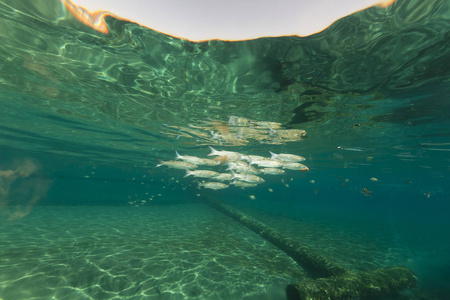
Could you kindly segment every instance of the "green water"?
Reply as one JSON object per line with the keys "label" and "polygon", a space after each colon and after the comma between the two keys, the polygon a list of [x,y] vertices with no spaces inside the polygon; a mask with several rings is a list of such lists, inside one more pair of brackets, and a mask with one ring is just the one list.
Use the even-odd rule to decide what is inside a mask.
{"label": "green water", "polygon": [[[450,70],[450,1],[398,1],[387,9],[371,8],[338,21],[325,31],[307,38],[285,37],[239,42],[214,41],[193,44],[126,22],[107,17],[110,34],[104,35],[82,25],[56,0],[22,1],[2,0],[0,8],[0,299],[285,299],[285,286],[308,279],[308,274],[291,258],[266,240],[203,202],[206,196],[228,204],[294,240],[310,247],[352,271],[365,271],[400,265],[410,268],[418,278],[418,287],[386,299],[450,299],[450,227],[449,216],[450,124]],[[230,187],[222,190],[198,189],[198,182],[181,170],[155,165],[175,158],[175,152],[210,159],[208,145],[216,149],[269,157],[269,152],[303,155],[309,172],[288,170],[282,175],[261,175],[266,182],[251,188]],[[281,133],[300,129],[308,132],[302,139],[280,139]],[[252,125],[234,125],[229,122],[231,115],[252,120]],[[258,121],[281,123],[280,129],[256,127]],[[226,173],[226,165],[205,168]]]}

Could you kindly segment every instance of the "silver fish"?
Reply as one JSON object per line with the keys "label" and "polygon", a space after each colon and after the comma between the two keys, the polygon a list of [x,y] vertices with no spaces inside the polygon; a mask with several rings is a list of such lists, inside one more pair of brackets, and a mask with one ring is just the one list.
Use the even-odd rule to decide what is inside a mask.
{"label": "silver fish", "polygon": [[206,163],[205,164],[205,165],[210,166],[215,166],[220,164],[221,163],[219,159],[208,159],[206,158],[204,159]]}
{"label": "silver fish", "polygon": [[224,189],[229,187],[229,185],[223,183],[217,182],[206,182],[202,183],[199,183],[199,188],[202,187],[215,190]]}
{"label": "silver fish", "polygon": [[260,174],[261,172],[256,168],[252,166],[247,166],[245,167],[241,167],[234,170],[238,172],[238,173],[247,174]]}
{"label": "silver fish", "polygon": [[253,161],[270,160],[272,159],[265,157],[257,155],[242,155],[241,159],[246,161],[249,162],[253,160]]}
{"label": "silver fish", "polygon": [[191,176],[191,175],[195,177],[202,178],[210,178],[215,177],[220,174],[219,173],[214,171],[206,170],[193,170],[193,171],[186,169],[186,175],[183,177]]}
{"label": "silver fish", "polygon": [[290,154],[276,154],[270,151],[269,151],[272,159],[277,159],[284,162],[300,162],[306,160],[304,157],[296,155]]}
{"label": "silver fish", "polygon": [[213,148],[210,145],[211,153],[207,155],[210,156],[217,156],[226,157],[227,159],[227,161],[231,161],[240,160],[242,155],[241,153],[230,151],[218,151]]}
{"label": "silver fish", "polygon": [[232,170],[236,169],[248,167],[248,164],[246,162],[242,161],[234,161],[232,162],[228,162],[227,164],[229,169],[234,169]]}
{"label": "silver fish", "polygon": [[300,163],[294,163],[290,162],[292,163],[284,163],[283,165],[283,169],[298,170],[302,171],[303,172],[309,171],[309,168],[306,166]]}
{"label": "silver fish", "polygon": [[366,151],[367,149],[359,147],[349,148],[351,147],[346,147],[338,146],[337,149],[350,151],[354,151],[359,152]]}
{"label": "silver fish", "polygon": [[179,169],[184,169],[182,170],[189,169],[194,169],[198,167],[197,165],[188,162],[182,161],[176,161],[170,160],[172,161],[166,161],[158,160],[159,163],[155,166],[158,167],[162,166],[164,165],[170,168]]}
{"label": "silver fish", "polygon": [[272,160],[252,160],[250,161],[250,165],[256,164],[257,165],[260,167],[275,168],[284,166],[282,165],[284,164],[280,161],[278,160],[274,160],[270,159]]}
{"label": "silver fish", "polygon": [[183,161],[197,165],[207,165],[208,163],[205,159],[196,157],[194,156],[189,156],[185,155],[185,156],[180,155],[176,150],[176,160],[183,160]]}
{"label": "silver fish", "polygon": [[241,174],[231,171],[232,177],[232,179],[238,179],[239,181],[243,181],[253,183],[261,183],[265,182],[264,179],[258,176],[249,174]]}
{"label": "silver fish", "polygon": [[243,161],[236,161],[234,162],[230,162],[229,161],[227,170],[231,170],[235,171],[239,173],[252,174],[258,174],[260,173],[259,170],[249,165]]}
{"label": "silver fish", "polygon": [[248,187],[254,187],[258,185],[256,183],[252,183],[243,181],[235,181],[231,183],[236,186],[245,188]]}
{"label": "silver fish", "polygon": [[285,171],[281,169],[275,168],[264,168],[259,170],[261,171],[261,172],[265,174],[274,175],[279,175],[285,173]]}
{"label": "silver fish", "polygon": [[220,173],[212,179],[215,179],[213,180],[224,181],[230,181],[232,177],[232,174],[228,173]]}

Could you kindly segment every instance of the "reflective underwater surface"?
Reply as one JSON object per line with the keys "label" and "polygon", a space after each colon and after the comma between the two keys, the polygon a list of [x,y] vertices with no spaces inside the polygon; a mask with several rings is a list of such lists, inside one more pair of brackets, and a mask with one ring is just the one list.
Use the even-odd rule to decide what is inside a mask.
{"label": "reflective underwater surface", "polygon": [[[418,277],[418,286],[388,299],[448,299],[450,272],[449,170],[450,162],[450,76],[449,1],[399,1],[386,9],[372,8],[340,20],[323,32],[306,38],[285,37],[239,42],[215,41],[196,43],[176,39],[130,23],[107,18],[111,33],[105,36],[77,22],[58,1],[0,1],[0,215],[0,299],[233,299],[285,299],[285,285],[309,278],[296,262],[272,244],[203,202],[204,196],[222,201],[352,270],[363,271],[398,265],[409,267]],[[286,169],[283,175],[263,175],[265,182],[247,189],[234,186],[220,190],[198,189],[197,180],[182,170],[156,166],[159,160],[175,160],[175,153],[211,159],[209,145],[216,149],[269,157],[269,151],[302,155],[310,171],[302,172]],[[280,130],[306,130],[304,138],[280,139]],[[280,129],[254,127],[257,121],[281,123]],[[230,124],[231,116],[254,121],[251,125]],[[225,165],[200,169],[227,170]]]}

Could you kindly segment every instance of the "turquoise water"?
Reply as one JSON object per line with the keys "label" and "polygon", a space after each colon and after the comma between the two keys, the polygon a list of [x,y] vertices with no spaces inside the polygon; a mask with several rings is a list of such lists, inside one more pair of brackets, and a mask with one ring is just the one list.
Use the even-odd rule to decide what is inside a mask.
{"label": "turquoise water", "polygon": [[[450,56],[449,37],[450,1],[398,1],[386,10],[374,8],[341,19],[323,32],[307,38],[289,37],[267,38],[250,41],[190,43],[136,25],[107,17],[110,34],[104,35],[82,25],[56,0],[43,1],[0,1],[0,264],[0,299],[286,299],[285,286],[309,279],[309,274],[288,255],[257,234],[207,204],[204,199],[214,199],[227,204],[356,273],[398,265],[410,268],[418,278],[418,286],[385,299],[450,299],[450,259],[449,183],[450,165]],[[220,191],[197,187],[201,179],[185,177],[186,171],[157,165],[159,160],[175,160],[175,153],[211,159],[209,145],[216,149],[270,157],[270,152],[303,155],[308,172],[286,169],[283,175],[259,175],[266,181],[254,187],[231,186]],[[225,164],[199,168],[227,172]],[[292,134],[305,129],[303,138]],[[233,122],[232,116],[240,117],[240,123]]]}

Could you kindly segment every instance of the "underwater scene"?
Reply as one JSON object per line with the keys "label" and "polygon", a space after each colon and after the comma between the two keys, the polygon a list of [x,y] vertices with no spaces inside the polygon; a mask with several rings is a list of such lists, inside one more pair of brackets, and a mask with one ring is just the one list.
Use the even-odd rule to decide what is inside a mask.
{"label": "underwater scene", "polygon": [[105,18],[110,33],[99,32],[79,21],[60,0],[0,0],[0,300],[43,299],[360,299],[450,300],[450,0],[399,0],[385,8],[373,7],[340,19],[323,31],[307,37],[289,36],[237,41],[213,40],[195,43],[109,16]]}

